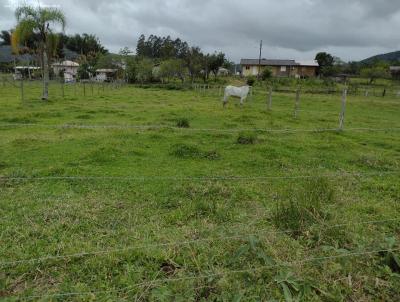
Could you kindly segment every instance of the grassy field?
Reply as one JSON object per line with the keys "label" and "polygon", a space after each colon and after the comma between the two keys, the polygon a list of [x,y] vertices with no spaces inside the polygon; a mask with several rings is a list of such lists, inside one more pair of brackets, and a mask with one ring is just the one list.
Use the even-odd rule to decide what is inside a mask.
{"label": "grassy field", "polygon": [[[202,94],[189,90],[141,89],[127,86],[116,89],[88,86],[84,98],[83,87],[66,86],[63,99],[59,83],[51,86],[52,99],[46,103],[39,101],[40,87],[36,82],[25,85],[25,101],[21,102],[18,87],[0,85],[0,300],[9,301],[298,301],[400,301],[399,231],[400,165],[400,98],[349,97],[346,114],[346,131],[311,132],[307,130],[337,128],[342,99],[337,95],[302,95],[298,119],[293,118],[294,94],[274,93],[272,112],[266,110],[266,96],[261,89],[256,90],[252,99],[241,109],[233,99],[224,111],[217,91]],[[293,129],[298,131],[270,132],[261,129]]]}

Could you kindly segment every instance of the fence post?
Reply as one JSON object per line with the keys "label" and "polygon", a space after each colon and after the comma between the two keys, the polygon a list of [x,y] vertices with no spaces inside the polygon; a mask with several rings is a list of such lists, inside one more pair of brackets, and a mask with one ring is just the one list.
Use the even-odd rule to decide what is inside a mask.
{"label": "fence post", "polygon": [[270,110],[272,109],[272,92],[273,90],[271,85],[269,88],[268,101],[267,105],[267,109]]}
{"label": "fence post", "polygon": [[20,83],[21,100],[22,103],[24,103],[24,85],[23,78],[21,78]]}
{"label": "fence post", "polygon": [[347,89],[346,87],[343,91],[342,100],[342,105],[340,117],[339,122],[339,130],[343,131],[342,130],[344,129],[345,121],[346,104],[347,100]]}
{"label": "fence post", "polygon": [[91,94],[93,97],[93,92],[94,86],[93,88],[93,83],[91,80]]}
{"label": "fence post", "polygon": [[62,98],[64,99],[65,94],[64,91],[64,81],[62,80],[60,84],[61,84],[61,88]]}
{"label": "fence post", "polygon": [[366,89],[365,92],[365,97],[368,97],[369,93],[368,89]]}
{"label": "fence post", "polygon": [[386,95],[386,87],[383,91],[382,95],[383,99]]}
{"label": "fence post", "polygon": [[87,83],[83,82],[84,94],[85,97],[86,95],[86,84]]}
{"label": "fence post", "polygon": [[300,88],[297,88],[296,92],[295,107],[294,114],[294,118],[297,118],[298,117],[298,113],[300,104]]}

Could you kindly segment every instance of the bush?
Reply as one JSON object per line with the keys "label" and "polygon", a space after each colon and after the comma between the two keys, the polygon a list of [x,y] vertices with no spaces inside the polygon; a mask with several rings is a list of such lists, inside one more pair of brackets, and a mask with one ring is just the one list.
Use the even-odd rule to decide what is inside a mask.
{"label": "bush", "polygon": [[237,143],[239,144],[246,145],[251,145],[256,143],[257,139],[257,138],[256,134],[252,133],[240,133],[237,139]]}
{"label": "bush", "polygon": [[256,80],[257,79],[253,76],[251,76],[247,78],[247,85],[252,86],[255,84]]}
{"label": "bush", "polygon": [[176,126],[179,128],[189,128],[190,126],[189,120],[185,118],[181,118],[177,120]]}
{"label": "bush", "polygon": [[262,72],[261,77],[263,81],[264,79],[264,81],[271,78],[272,76],[272,72],[269,68],[265,68]]}

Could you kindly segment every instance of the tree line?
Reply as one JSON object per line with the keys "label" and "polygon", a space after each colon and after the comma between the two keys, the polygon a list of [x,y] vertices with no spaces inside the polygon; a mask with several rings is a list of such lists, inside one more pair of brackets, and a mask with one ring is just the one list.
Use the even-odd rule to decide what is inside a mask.
{"label": "tree line", "polygon": [[354,61],[346,62],[342,61],[341,59],[330,54],[326,52],[321,52],[316,55],[315,60],[319,63],[319,68],[318,72],[321,77],[330,77],[343,75],[344,76],[357,76],[369,79],[370,84],[374,83],[377,79],[382,78],[389,78],[393,77],[400,80],[400,74],[391,74],[389,70],[390,66],[400,66],[400,61],[392,61],[374,60],[370,62],[358,62]]}

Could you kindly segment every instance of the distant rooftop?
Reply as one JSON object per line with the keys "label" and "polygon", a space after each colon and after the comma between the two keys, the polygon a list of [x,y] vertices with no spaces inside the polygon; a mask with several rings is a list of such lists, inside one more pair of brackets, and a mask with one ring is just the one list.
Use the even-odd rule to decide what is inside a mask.
{"label": "distant rooftop", "polygon": [[307,61],[303,61],[287,60],[267,59],[261,59],[261,61],[258,60],[260,59],[241,59],[240,65],[259,65],[259,61],[261,64],[261,66],[313,66],[317,67],[319,66],[317,62],[313,60]]}

